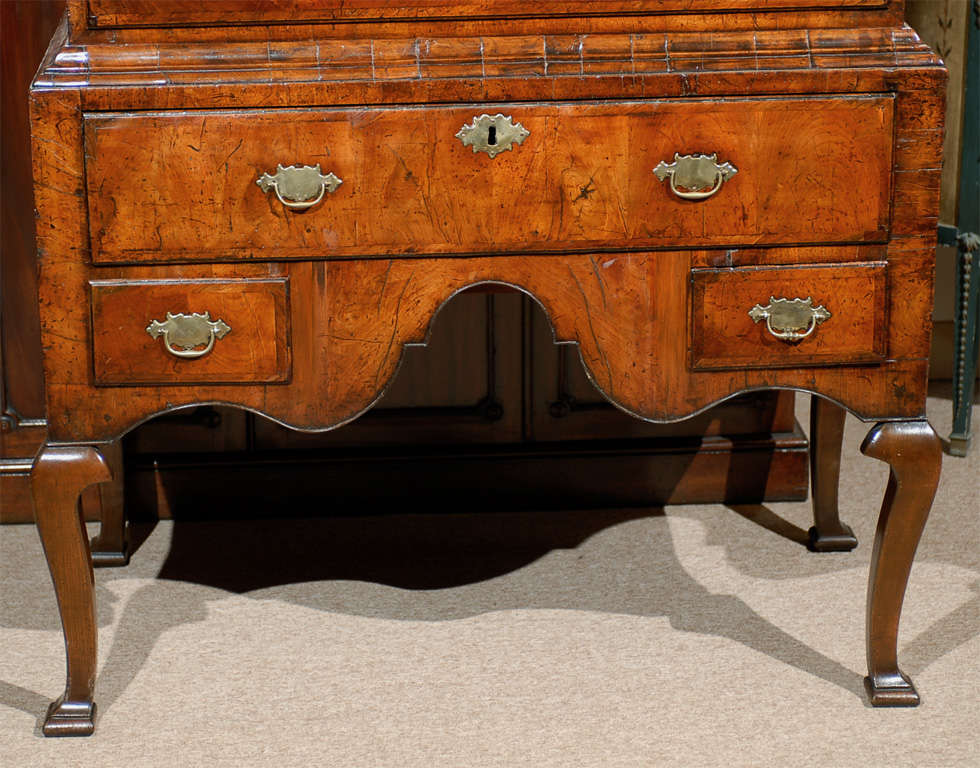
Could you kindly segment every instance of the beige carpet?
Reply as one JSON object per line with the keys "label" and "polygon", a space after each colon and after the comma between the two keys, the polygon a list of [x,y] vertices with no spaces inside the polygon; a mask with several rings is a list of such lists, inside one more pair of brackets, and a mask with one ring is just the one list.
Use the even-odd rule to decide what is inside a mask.
{"label": "beige carpet", "polygon": [[[63,685],[63,650],[57,611],[36,534],[29,526],[0,528],[3,600],[0,627],[0,761],[3,768],[54,766],[321,766],[342,767],[681,766],[980,767],[980,445],[968,460],[946,457],[942,485],[912,575],[900,640],[900,659],[919,687],[924,703],[915,710],[872,710],[864,700],[864,599],[871,539],[887,469],[856,451],[867,427],[849,418],[841,509],[862,544],[850,555],[812,555],[798,543],[810,522],[807,504],[785,504],[737,510],[715,505],[620,511],[262,521],[243,524],[185,523],[156,525],[128,568],[97,571],[100,656],[97,733],[90,739],[45,740],[37,732],[38,717]],[[949,432],[949,402],[934,398],[929,411],[940,435]]]}

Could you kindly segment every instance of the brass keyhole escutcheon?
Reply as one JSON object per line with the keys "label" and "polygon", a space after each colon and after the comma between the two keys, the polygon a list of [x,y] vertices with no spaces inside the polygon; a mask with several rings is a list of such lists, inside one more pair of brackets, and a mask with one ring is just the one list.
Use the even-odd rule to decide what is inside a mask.
{"label": "brass keyhole escutcheon", "polygon": [[474,152],[484,152],[493,158],[502,152],[513,149],[515,145],[519,145],[528,137],[530,132],[519,123],[514,123],[512,117],[499,114],[494,115],[484,114],[474,118],[472,123],[464,126],[457,132],[456,137],[460,139],[464,146],[470,146]]}

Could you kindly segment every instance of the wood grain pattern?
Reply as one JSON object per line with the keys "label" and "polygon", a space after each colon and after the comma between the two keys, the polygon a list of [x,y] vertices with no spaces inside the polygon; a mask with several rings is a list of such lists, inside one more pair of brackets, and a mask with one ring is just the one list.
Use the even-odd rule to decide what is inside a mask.
{"label": "wood grain pattern", "polygon": [[[204,30],[172,30],[165,36],[119,44],[123,31],[113,32],[111,42],[67,42],[52,49],[34,85],[144,86],[111,94],[85,90],[86,108],[98,109],[181,106],[203,86],[209,87],[211,106],[240,107],[249,103],[240,86],[261,84],[267,95],[258,106],[434,102],[477,100],[654,97],[730,94],[798,93],[796,82],[809,83],[800,90],[815,93],[892,91],[880,67],[939,68],[941,62],[910,28],[806,29],[695,32],[671,31],[556,35],[520,33],[502,38],[498,32],[469,37],[454,28],[453,35],[376,38],[377,27],[352,39],[316,34],[314,27],[242,27],[219,30],[226,45],[216,46]],[[249,38],[228,44],[227,35],[250,33]],[[851,70],[845,82],[832,75],[842,69]],[[775,83],[771,73],[782,73]]]}
{"label": "wood grain pattern", "polygon": [[29,426],[21,425],[12,430],[0,430],[0,525],[7,523],[32,522],[33,518],[33,511],[30,492],[30,482],[31,472],[35,457],[46,441],[46,429],[41,426]]}
{"label": "wood grain pattern", "polygon": [[93,567],[114,567],[128,565],[130,555],[125,498],[125,478],[122,440],[100,445],[100,452],[113,478],[85,489],[81,495],[81,513],[83,520],[95,519],[100,521],[99,533],[89,541]]}
{"label": "wood grain pattern", "polygon": [[[286,278],[270,279],[218,280],[91,281],[94,382],[97,386],[157,383],[197,384],[210,382],[235,383],[283,382],[289,379],[290,365],[288,286]],[[167,352],[162,338],[154,339],[145,330],[153,320],[164,322],[168,312],[175,314],[208,313],[212,321],[223,320],[231,329],[204,357],[182,360]]]}
{"label": "wood grain pattern", "polygon": [[[315,30],[318,34],[353,39],[368,37],[374,34],[396,34],[407,26],[425,33],[436,30],[461,35],[510,35],[531,32],[566,32],[572,18],[577,30],[589,33],[618,30],[679,29],[694,30],[812,28],[876,28],[902,25],[905,0],[881,0],[870,5],[855,5],[853,0],[815,0],[809,3],[793,0],[749,9],[747,4],[767,0],[728,0],[722,3],[705,0],[656,0],[657,6],[648,2],[636,7],[646,13],[608,13],[592,16],[597,4],[589,4],[587,9],[574,18],[562,13],[536,14],[526,5],[513,17],[487,17],[485,13],[465,16],[456,12],[441,19],[416,11],[417,19],[391,18],[380,24],[377,19],[328,21],[294,20],[285,25],[297,32]],[[154,28],[91,28],[88,0],[69,0],[69,15],[74,37],[79,39],[98,38],[126,43],[153,35]],[[229,14],[211,23],[220,25],[217,29],[205,27],[170,27],[173,31],[218,40],[246,36],[263,22],[228,26]],[[673,3],[674,12],[663,14],[664,3]],[[480,0],[470,0],[469,9],[479,8]],[[207,9],[198,4],[191,9],[198,14]],[[490,3],[510,2],[516,4],[515,0],[485,0]],[[728,4],[742,10],[721,11]],[[582,0],[571,0],[575,5],[586,5]],[[303,6],[290,6],[291,13]],[[617,0],[599,0],[607,5]],[[299,0],[306,3],[315,3],[319,0]],[[148,5],[150,0],[136,0]]]}
{"label": "wood grain pattern", "polygon": [[[333,110],[98,116],[85,118],[87,180],[93,259],[98,263],[357,256],[660,247],[699,244],[882,241],[888,230],[893,98],[889,97],[831,98],[548,105],[480,104],[452,108]],[[713,153],[739,170],[711,199],[694,202],[678,198],[652,172],[660,161],[671,162],[676,154]],[[274,173],[277,165],[319,165],[345,182],[309,212],[290,211],[254,183],[263,172]],[[531,133],[523,143],[493,159],[464,146],[454,134],[482,113],[510,115]]]}
{"label": "wood grain pattern", "polygon": [[[355,45],[345,40],[331,40],[311,46],[264,37],[258,42],[216,47],[213,43],[106,45],[53,45],[35,83],[35,89],[54,87],[78,88],[86,110],[152,110],[185,109],[189,103],[208,108],[256,108],[337,105],[653,98],[763,95],[896,92],[895,68],[900,68],[902,89],[942,94],[946,75],[938,58],[908,29],[891,29],[766,32],[719,34],[672,34],[510,38],[365,40]],[[555,68],[553,46],[572,52],[565,68]],[[422,53],[434,51],[442,66],[432,67]],[[121,48],[131,52],[118,59],[111,54]]]}
{"label": "wood grain pattern", "polygon": [[[506,94],[570,94],[589,82],[589,93],[612,94],[639,88],[664,88],[668,94],[702,94],[712,88],[719,95],[778,89],[799,92],[895,92],[896,159],[907,173],[895,174],[894,195],[910,202],[891,223],[905,232],[890,240],[884,253],[875,250],[856,257],[852,246],[838,256],[813,249],[694,251],[696,263],[797,263],[887,259],[889,280],[888,329],[890,362],[873,368],[768,372],[687,372],[687,350],[671,347],[685,333],[686,295],[674,287],[658,306],[658,312],[671,319],[662,331],[651,327],[648,317],[623,324],[663,336],[670,361],[666,370],[657,362],[649,379],[631,374],[624,383],[603,350],[616,346],[624,331],[568,327],[567,314],[584,306],[582,295],[567,279],[570,268],[578,273],[590,307],[602,305],[603,295],[590,295],[596,271],[586,253],[569,265],[557,256],[509,257],[488,261],[453,259],[437,266],[424,259],[361,264],[313,265],[190,268],[172,266],[144,272],[99,268],[104,279],[265,277],[289,272],[293,285],[316,285],[328,271],[338,270],[321,290],[326,297],[342,285],[354,284],[351,295],[400,275],[412,275],[411,289],[420,293],[417,301],[389,304],[390,293],[362,297],[370,305],[398,310],[398,322],[365,337],[367,347],[384,346],[382,354],[357,349],[329,350],[333,360],[354,360],[371,375],[355,383],[365,389],[356,398],[345,382],[326,383],[330,375],[312,370],[271,399],[264,390],[209,388],[200,395],[263,410],[303,428],[322,428],[347,421],[373,402],[394,369],[401,343],[416,343],[425,317],[460,287],[489,279],[520,284],[546,305],[561,339],[582,341],[584,361],[604,392],[630,411],[658,421],[678,419],[743,388],[783,386],[820,390],[866,418],[921,416],[924,400],[933,255],[921,222],[937,190],[915,183],[918,172],[928,173],[941,146],[941,121],[930,119],[940,105],[935,95],[944,74],[933,57],[925,67],[918,58],[896,68],[899,40],[915,40],[912,32],[889,30],[888,65],[838,69],[813,63],[798,73],[764,74],[749,54],[731,64],[735,71],[701,72],[695,80],[680,72],[667,72],[664,79],[637,84],[636,78],[515,75],[481,82]],[[212,105],[226,94],[220,83],[186,89],[163,79],[158,87],[52,88],[47,76],[59,55],[53,50],[34,95],[37,131],[38,207],[42,211],[41,260],[52,298],[42,310],[50,327],[64,324],[68,294],[81,289],[87,279],[83,201],[72,193],[85,172],[79,124],[82,105],[125,109],[150,105]],[[235,106],[320,102],[324,98],[367,101],[417,97],[420,82],[447,100],[468,92],[467,80],[453,77],[412,82],[409,88],[379,89],[376,80],[287,85],[267,74],[262,84],[234,86]],[[82,368],[67,376],[67,365],[48,365],[49,409],[58,415],[54,440],[79,439],[100,420],[67,406],[82,391],[91,392]],[[164,387],[155,391],[134,390],[126,403],[113,408],[112,425],[103,421],[94,434],[113,437],[167,404],[184,405],[187,396]],[[885,51],[880,30],[811,30],[807,56],[854,50]],[[72,317],[67,338],[51,337],[49,358],[84,359],[88,329],[84,317]],[[675,256],[658,260],[657,273],[667,285],[681,286],[693,261]],[[296,353],[319,359],[312,342],[295,335]],[[713,54],[708,36],[691,36],[692,47],[700,38],[704,58]],[[293,320],[294,329],[311,323],[312,308]],[[646,264],[650,257],[636,254],[617,263]],[[109,402],[93,399],[93,412],[105,411]],[[649,358],[630,349],[623,362]],[[320,405],[299,407],[307,392]],[[656,396],[654,390],[670,393],[670,403]],[[536,279],[524,276],[540,269]]]}
{"label": "wood grain pattern", "polygon": [[[89,272],[83,263],[51,260],[42,273],[46,294],[59,312],[43,311],[42,323],[55,318],[61,330],[48,335],[48,360],[59,360],[47,372],[52,440],[106,439],[118,436],[143,418],[166,409],[201,402],[237,403],[302,429],[322,429],[345,423],[366,410],[384,391],[398,367],[404,346],[424,343],[437,310],[459,290],[481,283],[503,283],[519,287],[541,303],[559,341],[577,343],[587,371],[601,391],[621,408],[652,421],[671,421],[688,416],[739,391],[771,387],[794,387],[823,393],[865,417],[885,413],[892,418],[920,415],[925,401],[925,354],[871,366],[710,371],[688,370],[688,286],[692,256],[684,251],[655,253],[518,256],[455,259],[433,258],[288,263],[100,268],[100,273],[113,279],[227,279],[288,274],[291,288],[292,356],[305,364],[294,369],[290,384],[261,387],[131,387],[123,399],[114,391],[93,387],[87,365],[87,311],[74,308],[66,297],[83,288]],[[889,302],[889,314],[899,314],[901,308]],[[791,264],[793,250],[787,248],[783,257]]]}
{"label": "wood grain pattern", "polygon": [[[0,121],[0,199],[0,315],[0,431],[22,420],[37,421],[45,417],[39,325],[36,303],[36,267],[34,255],[34,220],[31,194],[30,128],[28,117],[28,94],[32,77],[64,10],[64,3],[59,0],[6,0],[0,4],[0,26],[3,42],[0,46]],[[30,460],[34,454],[7,454],[0,443],[0,460],[6,457]]]}
{"label": "wood grain pattern", "polygon": [[[883,361],[886,355],[886,262],[868,262],[861,264],[830,264],[799,267],[748,267],[728,269],[698,269],[691,272],[691,364],[693,369],[776,367],[826,365]],[[808,338],[793,344],[776,338],[767,330],[765,321],[755,323],[748,313],[756,305],[767,306],[771,297],[790,299],[812,299],[814,307],[824,306],[831,314],[830,318],[818,326]]]}
{"label": "wood grain pattern", "polygon": [[852,529],[839,518],[839,485],[842,447],[846,413],[837,405],[819,397],[812,397],[810,415],[810,476],[814,525],[808,530],[808,547],[814,552],[840,552],[853,550],[858,543]]}
{"label": "wood grain pattern", "polygon": [[897,641],[901,612],[913,559],[937,489],[942,466],[942,444],[929,422],[913,421],[899,424],[877,424],[868,434],[861,447],[862,453],[889,464],[889,478],[876,531],[869,579],[867,613],[867,655],[869,674],[864,681],[872,704],[880,706],[917,706],[919,696],[912,682],[899,668]]}
{"label": "wood grain pattern", "polygon": [[[470,2],[454,2],[450,0],[426,0],[419,2],[380,0],[210,0],[205,4],[191,0],[170,0],[165,5],[153,0],[88,0],[89,24],[96,27],[219,24],[233,16],[239,23],[266,23],[368,20],[466,19],[479,16],[508,19],[530,17],[670,13],[693,13],[703,9],[703,4],[690,0],[573,0],[536,0],[532,3],[522,0],[474,0]],[[794,11],[824,8],[886,8],[889,0],[723,0],[712,3],[712,12],[773,10]]]}
{"label": "wood grain pattern", "polygon": [[[479,18],[479,13],[520,12],[513,0],[423,1],[410,19],[376,18],[408,8],[405,3],[268,1],[223,18],[228,26],[98,29],[89,23],[205,21],[217,6],[144,4],[137,0],[75,0],[34,84],[32,107],[42,332],[50,434],[34,493],[53,539],[48,553],[59,592],[68,596],[65,625],[73,668],[94,672],[90,573],[71,500],[101,465],[93,448],[56,444],[110,440],[155,414],[205,403],[231,403],[313,432],[356,419],[384,393],[407,347],[426,343],[433,319],[454,295],[473,286],[513,286],[541,303],[558,343],[576,345],[588,375],[606,398],[627,412],[658,423],[682,419],[736,394],[777,387],[812,391],[878,424],[863,450],[890,463],[892,476],[881,515],[869,593],[869,665],[873,703],[914,703],[914,690],[897,668],[894,643],[908,569],[938,475],[938,441],[923,421],[942,137],[943,64],[902,22],[904,3],[869,0],[713,0],[632,5],[629,0],[540,4],[537,18]],[[289,279],[294,374],[287,384],[98,387],[89,364],[96,341],[86,295],[90,281],[230,281]],[[716,359],[737,354],[737,368],[698,371],[690,366],[691,268],[730,275],[794,275],[794,285],[845,302],[828,329],[788,367],[754,368],[745,332],[712,350],[713,333],[699,333],[699,345]],[[276,164],[318,161],[346,180],[338,195],[302,217],[286,216],[257,193],[253,179]],[[675,203],[652,177],[652,167],[679,152],[716,152],[739,168],[739,176],[704,204]],[[477,113],[505,107],[532,132],[528,143],[494,161],[468,153],[448,138]],[[72,693],[81,733],[91,729],[91,675]],[[748,296],[748,279],[735,278],[728,293]],[[821,484],[820,513],[826,519],[829,475]],[[711,312],[727,312],[727,303],[714,294]],[[284,12],[293,23],[263,24]],[[835,437],[833,416],[822,439]]]}
{"label": "wood grain pattern", "polygon": [[90,735],[94,729],[95,706],[93,696],[96,673],[97,628],[94,601],[94,579],[88,538],[79,508],[79,493],[89,485],[111,480],[110,469],[99,452],[91,447],[49,447],[43,449],[36,460],[32,475],[32,485],[36,522],[54,584],[65,635],[67,678],[65,693],[50,706],[43,725],[44,735]]}

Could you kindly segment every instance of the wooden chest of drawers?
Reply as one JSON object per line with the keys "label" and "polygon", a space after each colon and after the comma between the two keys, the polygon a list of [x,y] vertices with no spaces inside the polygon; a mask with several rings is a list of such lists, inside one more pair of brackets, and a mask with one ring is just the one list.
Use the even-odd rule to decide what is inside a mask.
{"label": "wooden chest of drawers", "polygon": [[836,515],[836,486],[844,408],[875,424],[862,450],[890,464],[892,481],[882,507],[869,592],[868,688],[873,704],[910,705],[919,699],[895,659],[898,619],[912,557],[938,481],[941,447],[924,417],[945,69],[904,23],[900,0],[715,0],[694,6],[686,0],[383,2],[375,0],[222,0],[218,1],[74,0],[33,86],[32,105],[41,307],[50,438],[34,469],[35,508],[65,623],[69,669],[66,693],[49,710],[45,734],[85,734],[94,728],[95,632],[91,561],[74,502],[82,488],[109,478],[103,447],[152,415],[203,403],[235,404],[304,430],[334,429],[369,409],[393,377],[404,346],[425,343],[433,317],[456,293],[478,284],[499,284],[525,291],[544,307],[559,343],[576,344],[590,377],[611,403],[650,422],[681,420],[737,393],[788,387],[814,393],[814,550],[850,549],[856,541]]}

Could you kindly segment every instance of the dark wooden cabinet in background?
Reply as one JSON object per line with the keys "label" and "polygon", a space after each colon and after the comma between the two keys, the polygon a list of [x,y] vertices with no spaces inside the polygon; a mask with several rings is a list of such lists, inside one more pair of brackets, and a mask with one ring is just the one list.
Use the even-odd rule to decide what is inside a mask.
{"label": "dark wooden cabinet in background", "polygon": [[45,437],[45,407],[37,301],[36,269],[28,97],[30,81],[65,10],[64,0],[3,0],[0,4],[0,95],[0,267],[0,522],[32,520],[29,486],[30,463]]}

